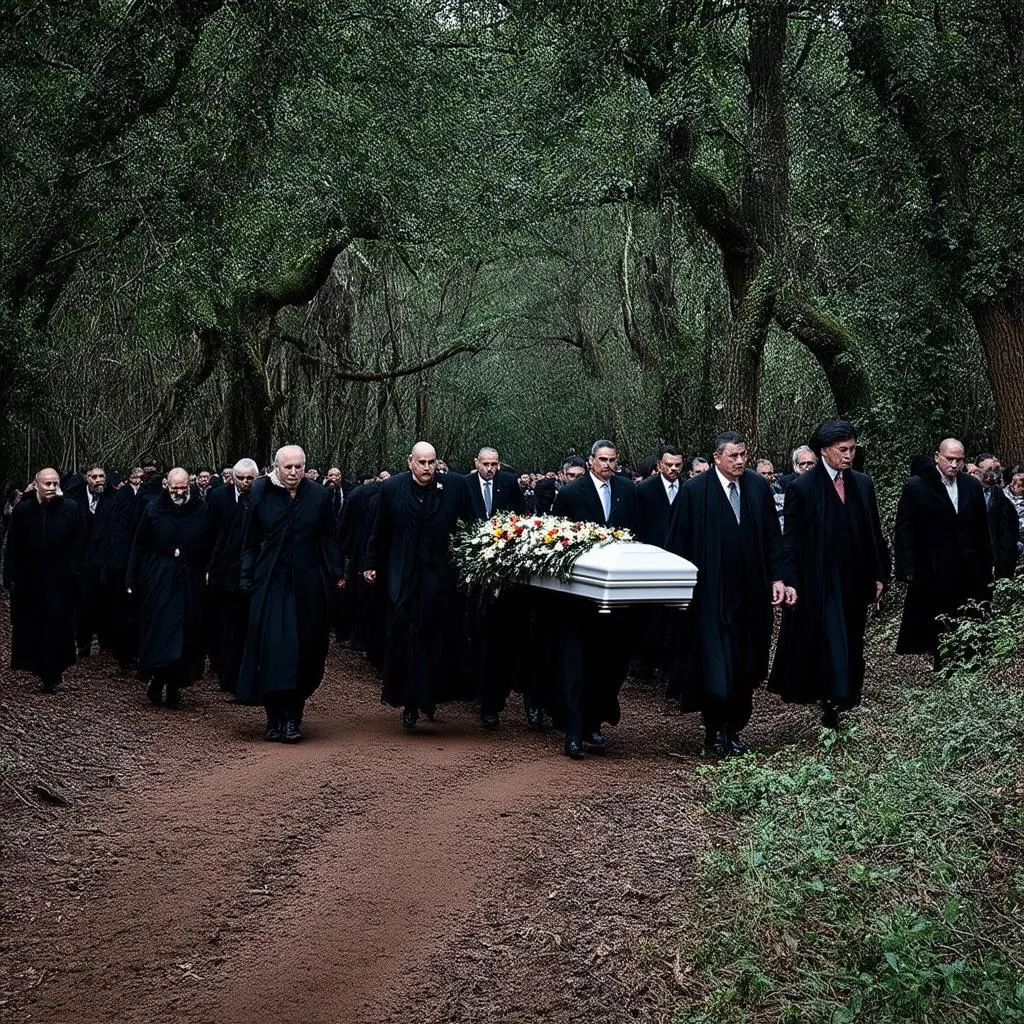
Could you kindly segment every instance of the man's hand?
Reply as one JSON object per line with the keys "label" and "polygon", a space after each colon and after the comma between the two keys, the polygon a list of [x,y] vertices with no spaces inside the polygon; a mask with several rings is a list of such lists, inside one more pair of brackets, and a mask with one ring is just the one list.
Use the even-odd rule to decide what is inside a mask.
{"label": "man's hand", "polygon": [[780,579],[772,582],[772,605],[777,606],[783,603],[786,589],[784,584]]}
{"label": "man's hand", "polygon": [[345,579],[346,578],[342,577],[337,580],[336,584],[336,588],[340,590],[340,589],[344,589],[345,585]]}
{"label": "man's hand", "polygon": [[797,592],[795,588],[788,585],[785,589],[784,605],[791,607],[797,602]]}
{"label": "man's hand", "polygon": [[874,603],[878,602],[882,594],[884,587],[884,583],[881,581],[875,581],[875,594]]}
{"label": "man's hand", "polygon": [[365,570],[362,575],[364,579],[368,584],[372,584],[375,582],[376,574],[375,570]]}

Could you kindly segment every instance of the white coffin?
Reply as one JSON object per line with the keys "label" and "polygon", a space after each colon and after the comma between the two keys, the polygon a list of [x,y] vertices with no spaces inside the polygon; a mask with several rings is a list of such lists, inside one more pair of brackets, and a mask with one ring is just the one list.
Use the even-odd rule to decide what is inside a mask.
{"label": "white coffin", "polygon": [[630,542],[610,544],[594,548],[580,556],[575,562],[569,582],[547,577],[532,577],[530,586],[582,597],[598,603],[600,612],[609,612],[616,607],[637,604],[658,604],[685,609],[691,602],[698,572],[697,567],[687,560],[654,545]]}

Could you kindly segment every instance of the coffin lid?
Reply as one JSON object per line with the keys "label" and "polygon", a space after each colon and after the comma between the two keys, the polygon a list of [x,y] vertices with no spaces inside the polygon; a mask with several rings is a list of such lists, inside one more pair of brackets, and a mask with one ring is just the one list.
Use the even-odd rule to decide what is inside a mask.
{"label": "coffin lid", "polygon": [[648,584],[695,584],[697,577],[697,568],[693,563],[658,546],[642,543],[628,542],[609,544],[593,548],[579,557],[574,564],[571,575],[574,580],[592,582],[607,587],[626,586],[637,583]]}

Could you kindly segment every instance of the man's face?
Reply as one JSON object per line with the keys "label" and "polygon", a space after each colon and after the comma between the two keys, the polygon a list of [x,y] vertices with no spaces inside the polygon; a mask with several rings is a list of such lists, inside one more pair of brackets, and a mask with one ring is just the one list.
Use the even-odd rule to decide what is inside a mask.
{"label": "man's face", "polygon": [[319,481],[319,472],[314,468],[306,469],[304,474],[306,479],[313,481]]}
{"label": "man's face", "polygon": [[711,465],[705,461],[701,461],[699,462],[694,462],[691,466],[690,477],[695,477],[708,471]]}
{"label": "man's face", "polygon": [[763,461],[757,465],[756,472],[770,483],[774,482],[775,474],[773,464],[767,461]]}
{"label": "man's face", "polygon": [[133,467],[130,471],[128,477],[128,483],[135,488],[139,487],[141,485],[143,478],[143,469],[140,467]]}
{"label": "man's face", "polygon": [[745,444],[736,444],[730,443],[725,445],[721,452],[716,452],[713,456],[717,469],[730,481],[738,480],[746,468],[747,458],[747,452]]}
{"label": "man's face", "polygon": [[256,478],[256,471],[247,468],[232,473],[234,483],[240,493],[244,493],[250,491]]}
{"label": "man's face", "polygon": [[91,493],[97,495],[103,492],[106,481],[106,474],[103,469],[98,467],[89,470],[85,476],[87,485]]}
{"label": "man's face", "polygon": [[38,473],[35,480],[37,491],[41,501],[46,502],[52,501],[57,495],[60,483],[59,476],[53,469]]}
{"label": "man's face", "polygon": [[197,485],[201,488],[205,488],[209,486],[211,478],[210,472],[206,470],[203,470],[197,473],[196,480]]}
{"label": "man's face", "polygon": [[983,460],[977,465],[982,477],[982,483],[988,486],[999,484],[1002,482],[1002,476],[1001,465],[998,459],[992,458]]}
{"label": "man's face", "polygon": [[803,451],[798,454],[794,467],[796,475],[801,475],[814,468],[817,462],[817,457],[812,451]]}
{"label": "man's face", "polygon": [[221,473],[222,482],[227,485],[231,484],[233,481],[233,470],[229,467],[225,467]]}
{"label": "man's face", "polygon": [[965,452],[962,445],[949,442],[944,442],[936,452],[935,459],[939,471],[945,478],[954,479],[964,464],[965,458]]}
{"label": "man's face", "polygon": [[562,475],[563,483],[568,484],[584,476],[587,473],[585,467],[578,465],[571,465],[564,467]]}
{"label": "man's face", "polygon": [[431,482],[438,467],[438,461],[435,452],[431,449],[422,449],[411,454],[408,458],[408,465],[416,483],[424,487]]}
{"label": "man's face", "polygon": [[610,480],[617,470],[617,454],[616,449],[609,447],[601,447],[590,458],[590,468],[595,477],[604,482]]}
{"label": "man's face", "polygon": [[530,479],[529,474],[524,473],[519,475],[518,482],[521,488],[527,488],[530,483]]}
{"label": "man's face", "polygon": [[671,483],[678,481],[683,469],[683,457],[680,455],[663,454],[660,458],[658,464],[658,470],[664,478],[666,480]]}
{"label": "man's face", "polygon": [[336,488],[341,482],[341,470],[337,467],[330,467],[326,474],[326,482],[332,487]]}
{"label": "man's face", "polygon": [[822,457],[828,466],[833,469],[839,471],[849,470],[852,466],[857,446],[855,439],[847,438],[822,448]]}
{"label": "man's face", "polygon": [[189,478],[187,474],[183,472],[176,472],[168,475],[166,483],[167,489],[172,501],[177,505],[183,505],[188,498],[189,488]]}
{"label": "man's face", "polygon": [[295,491],[304,476],[305,466],[304,454],[299,449],[291,448],[284,451],[277,466],[278,477],[289,491]]}
{"label": "man's face", "polygon": [[483,450],[476,458],[474,464],[480,479],[485,480],[492,480],[500,468],[500,461],[497,453],[490,450]]}
{"label": "man's face", "polygon": [[1010,492],[1015,496],[1024,496],[1024,473],[1017,473],[1011,479],[1009,485]]}

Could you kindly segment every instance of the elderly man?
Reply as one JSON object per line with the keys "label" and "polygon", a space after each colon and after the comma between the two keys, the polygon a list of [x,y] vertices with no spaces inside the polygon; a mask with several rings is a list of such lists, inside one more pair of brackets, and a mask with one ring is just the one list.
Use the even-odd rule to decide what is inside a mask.
{"label": "elderly man", "polygon": [[242,458],[231,469],[231,485],[218,487],[208,498],[208,522],[210,557],[207,573],[208,600],[207,605],[207,633],[216,639],[209,646],[211,654],[211,665],[218,677],[221,690],[234,694],[241,664],[248,621],[248,595],[241,590],[241,559],[244,524],[253,485],[259,474],[258,466],[251,458]]}
{"label": "elderly man", "polygon": [[667,547],[698,566],[698,580],[692,604],[684,618],[685,636],[679,671],[671,689],[681,697],[683,712],[700,711],[705,729],[706,751],[725,756],[743,754],[747,748],[738,735],[751,718],[753,692],[767,677],[774,606],[796,603],[792,572],[785,560],[771,488],[761,475],[748,469],[746,439],[738,432],[725,432],[715,440],[714,470],[686,483],[674,507]]}
{"label": "elderly man", "polygon": [[75,662],[75,576],[81,567],[83,552],[83,529],[81,513],[75,502],[61,496],[59,474],[48,466],[35,474],[35,492],[13,508],[7,537],[3,571],[3,585],[10,592],[11,642],[11,668],[32,673],[38,677],[44,692],[55,693],[61,689],[63,671]]}
{"label": "elderly man", "polygon": [[250,596],[247,637],[236,693],[239,702],[264,705],[267,720],[265,738],[270,741],[299,742],[305,702],[322,681],[329,643],[330,617],[330,592],[344,583],[338,552],[335,521],[326,489],[305,475],[305,452],[297,445],[286,445],[276,452],[273,471],[253,485],[248,514],[244,516],[240,575],[240,588]]}
{"label": "elderly man", "polygon": [[126,576],[127,590],[138,597],[140,640],[138,658],[140,675],[151,680],[146,694],[151,703],[158,705],[164,700],[168,708],[180,707],[180,691],[202,676],[205,657],[203,623],[203,592],[208,553],[206,523],[207,509],[184,468],[176,467],[168,473],[166,491],[145,506],[129,557]]}
{"label": "elderly man", "polygon": [[979,483],[964,471],[965,451],[961,441],[949,437],[938,445],[934,464],[911,476],[903,488],[897,509],[894,537],[896,579],[909,583],[896,648],[897,653],[930,653],[937,662],[940,631],[938,616],[954,614],[966,600],[984,601],[989,596],[993,562],[983,490]]}
{"label": "elderly man", "polygon": [[863,650],[868,605],[877,602],[890,575],[890,555],[881,530],[873,483],[868,475],[852,469],[857,446],[855,427],[846,421],[830,420],[818,427],[813,447],[821,461],[793,481],[786,493],[786,519],[783,545],[786,561],[794,568],[800,602],[784,616],[776,655],[768,686],[790,703],[823,703],[822,725],[837,728],[839,712],[860,704],[865,666]]}
{"label": "elderly man", "polygon": [[995,574],[996,579],[1012,578],[1016,570],[1018,523],[1015,507],[1003,491],[1003,479],[1001,463],[994,454],[982,454],[977,459],[978,472],[984,491],[990,531]]}
{"label": "elderly man", "polygon": [[459,593],[457,575],[450,556],[449,542],[460,521],[469,520],[472,515],[465,477],[453,473],[439,474],[436,450],[427,442],[416,442],[408,457],[409,471],[395,475],[382,484],[378,508],[369,540],[364,575],[366,581],[385,588],[387,641],[383,671],[382,703],[402,708],[401,723],[407,731],[415,728],[421,711],[431,718],[439,702],[472,698],[472,684],[466,677],[464,605]]}

